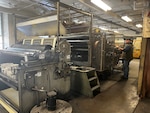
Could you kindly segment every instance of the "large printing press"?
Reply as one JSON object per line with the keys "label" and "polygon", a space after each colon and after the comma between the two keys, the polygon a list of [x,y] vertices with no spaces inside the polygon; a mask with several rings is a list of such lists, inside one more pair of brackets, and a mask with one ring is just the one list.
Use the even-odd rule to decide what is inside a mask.
{"label": "large printing press", "polygon": [[[1,92],[0,90],[1,101],[2,101],[9,104],[16,112],[23,113],[29,113],[31,109],[34,105],[38,105],[41,101],[44,101],[47,97],[47,92],[53,91],[54,90],[61,94],[65,94],[69,92],[70,88],[70,75],[69,77],[70,69],[69,65],[70,61],[70,45],[67,41],[63,40],[60,40],[58,45],[57,37],[52,37],[50,38],[46,38],[24,39],[22,43],[20,44],[15,44],[10,47],[6,48],[7,49],[0,50],[0,61],[1,67],[0,78]],[[29,24],[31,25],[26,25],[29,23],[18,23],[17,27],[22,29],[26,32],[29,33],[26,28],[26,27],[32,25],[30,24],[34,24],[30,20]],[[42,32],[37,32],[42,34],[46,32],[53,24],[53,22],[49,24],[47,23],[49,28],[44,27]],[[38,29],[39,26],[36,26],[35,29]],[[45,20],[45,18],[42,19]]]}
{"label": "large printing press", "polygon": [[[53,39],[49,39],[43,40],[43,41],[43,45],[28,45],[29,41],[30,40],[25,41],[23,45],[15,45],[5,50],[1,50],[0,53],[1,72],[0,75],[1,90],[0,94],[4,100],[8,100],[14,109],[22,113],[27,113],[33,106],[34,105],[43,100],[46,98],[46,92],[48,92],[52,90],[56,90],[61,93],[63,94],[69,92],[69,88],[70,80],[68,76],[69,72],[69,68],[67,63],[69,60],[70,51],[69,50],[70,45],[66,42],[65,41],[61,42],[59,46],[64,47],[61,51],[55,51],[55,49],[50,46],[44,45],[45,41],[47,42],[48,41],[53,44],[57,43],[53,40],[57,40],[54,37]],[[33,43],[37,41],[42,41],[42,40],[33,40]],[[38,97],[36,96],[37,94],[35,93],[38,93]]]}
{"label": "large printing press", "polygon": [[[64,25],[60,23],[59,27],[60,29],[59,33],[62,36],[50,36],[53,35],[57,35],[57,24],[58,24],[56,20],[57,16],[53,16],[49,16],[20,23],[17,24],[18,31],[19,30],[28,36],[32,36],[49,35],[49,38],[32,38],[25,39],[19,44],[15,44],[7,48],[0,51],[0,65],[1,69],[0,76],[0,86],[1,84],[0,93],[0,102],[7,103],[14,112],[25,113],[29,113],[30,111],[35,105],[40,106],[40,103],[46,99],[48,92],[55,91],[60,94],[66,94],[72,92],[70,91],[76,92],[92,97],[95,92],[100,92],[100,84],[96,72],[102,72],[106,70],[112,70],[113,66],[117,64],[117,60],[114,60],[113,57],[118,57],[119,55],[114,49],[113,43],[107,41],[106,33],[97,32],[93,31],[90,36],[88,33],[77,33],[67,34],[66,30]],[[36,113],[40,111],[34,112],[34,109],[30,113]],[[40,108],[35,108],[36,109]]]}
{"label": "large printing press", "polygon": [[115,49],[114,42],[115,38],[114,40],[115,35],[111,36],[112,34],[101,33],[100,30],[97,34],[93,29],[92,38],[87,34],[66,35],[59,38],[64,39],[65,39],[70,43],[71,47],[71,63],[72,61],[73,65],[82,66],[89,66],[95,68],[97,72],[102,72],[105,70],[112,70],[115,65],[117,65],[120,56],[120,52],[116,47]]}

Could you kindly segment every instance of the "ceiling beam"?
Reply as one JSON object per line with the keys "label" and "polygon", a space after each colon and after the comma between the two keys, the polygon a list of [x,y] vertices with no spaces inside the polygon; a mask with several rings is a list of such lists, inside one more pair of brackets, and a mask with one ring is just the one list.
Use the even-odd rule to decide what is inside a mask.
{"label": "ceiling beam", "polygon": [[122,10],[121,9],[118,11],[114,11],[114,13],[119,13],[119,14],[123,12],[123,13],[127,14],[132,13],[130,14],[135,13],[142,13],[142,11],[140,10],[136,10],[136,11],[132,9],[128,9]]}

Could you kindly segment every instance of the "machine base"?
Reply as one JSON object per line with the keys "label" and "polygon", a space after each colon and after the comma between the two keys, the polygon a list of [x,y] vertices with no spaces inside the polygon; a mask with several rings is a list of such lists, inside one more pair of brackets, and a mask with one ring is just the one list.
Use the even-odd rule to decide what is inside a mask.
{"label": "machine base", "polygon": [[67,102],[63,100],[56,100],[56,110],[52,111],[49,111],[46,106],[46,101],[42,102],[40,106],[39,107],[37,106],[33,107],[30,113],[72,113],[72,109],[71,105]]}

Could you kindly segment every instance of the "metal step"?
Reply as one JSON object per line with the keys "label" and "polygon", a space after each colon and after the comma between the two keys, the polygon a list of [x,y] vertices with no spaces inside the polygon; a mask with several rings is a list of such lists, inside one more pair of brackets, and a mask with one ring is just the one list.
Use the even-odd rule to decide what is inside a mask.
{"label": "metal step", "polygon": [[98,78],[96,77],[92,77],[88,79],[89,81],[89,82],[94,80]]}
{"label": "metal step", "polygon": [[92,87],[92,91],[96,90],[96,89],[100,88],[100,85],[95,85],[97,86]]}

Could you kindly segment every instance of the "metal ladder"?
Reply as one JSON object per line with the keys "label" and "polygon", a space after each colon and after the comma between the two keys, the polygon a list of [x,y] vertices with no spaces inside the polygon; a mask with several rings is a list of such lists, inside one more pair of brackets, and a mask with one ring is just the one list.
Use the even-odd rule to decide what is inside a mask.
{"label": "metal ladder", "polygon": [[74,93],[79,94],[86,95],[84,96],[92,97],[98,94],[99,92],[100,94],[100,83],[98,78],[97,75],[95,68],[89,67],[72,67],[71,85],[71,89]]}
{"label": "metal ladder", "polygon": [[98,94],[99,92],[100,94],[100,84],[99,80],[97,76],[97,74],[95,70],[93,70],[89,72],[88,71],[87,76],[88,80],[90,88],[91,88],[91,95],[89,92],[89,96],[92,97]]}

